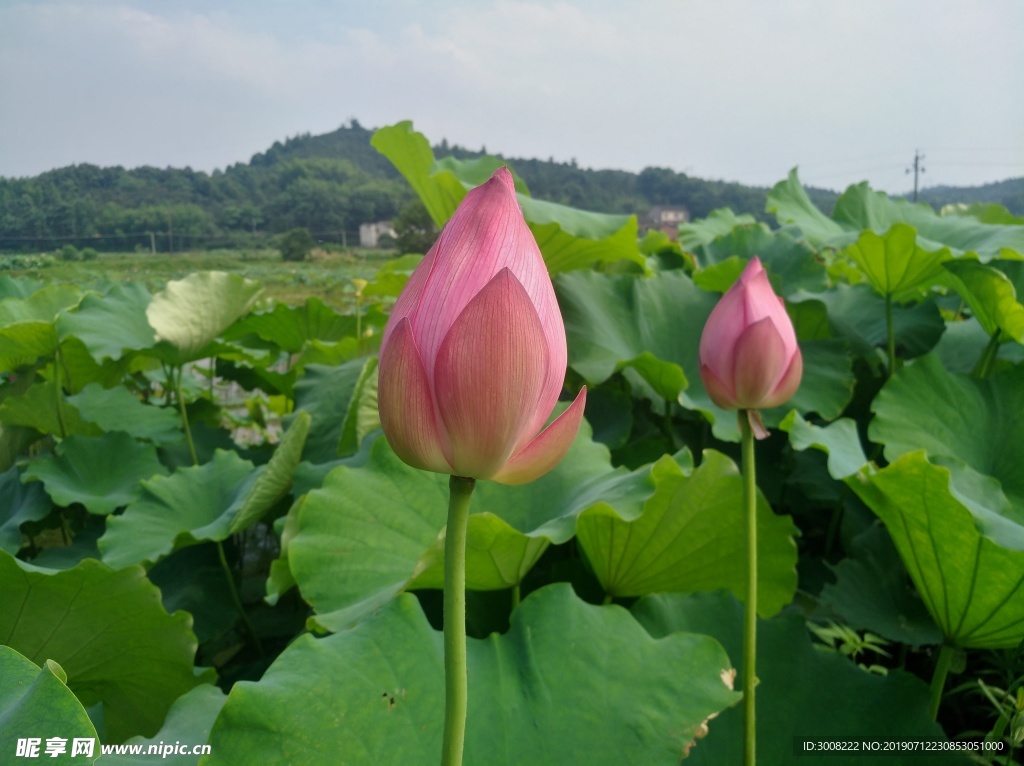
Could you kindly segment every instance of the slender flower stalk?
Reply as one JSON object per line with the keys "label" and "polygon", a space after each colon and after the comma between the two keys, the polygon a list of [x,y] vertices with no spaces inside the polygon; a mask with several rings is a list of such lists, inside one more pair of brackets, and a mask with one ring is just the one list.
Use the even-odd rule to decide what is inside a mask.
{"label": "slender flower stalk", "polygon": [[466,649],[466,601],[465,592],[466,570],[466,545],[470,502],[475,483],[475,479],[453,476],[449,480],[450,497],[446,531],[444,568],[445,578],[443,624],[444,633],[445,701],[445,715],[441,766],[459,766],[462,762],[465,729],[468,701],[468,683]]}
{"label": "slender flower stalk", "polygon": [[891,295],[886,295],[885,300],[885,307],[887,331],[887,347],[888,369],[888,377],[892,376],[896,370],[897,362],[895,338],[895,329],[893,313],[893,304]]}
{"label": "slender flower stalk", "polygon": [[743,654],[743,704],[744,766],[753,766],[756,762],[756,718],[755,693],[756,683],[757,595],[758,588],[757,567],[757,522],[756,517],[757,495],[755,454],[754,447],[754,431],[746,411],[739,410],[739,417],[742,439],[742,459],[743,497],[746,524],[747,582],[747,595],[745,606]]}

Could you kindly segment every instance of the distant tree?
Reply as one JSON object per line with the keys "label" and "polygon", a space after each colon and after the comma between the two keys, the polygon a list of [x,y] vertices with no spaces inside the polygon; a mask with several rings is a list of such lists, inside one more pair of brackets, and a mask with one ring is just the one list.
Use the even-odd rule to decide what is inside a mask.
{"label": "distant tree", "polygon": [[308,258],[314,246],[315,242],[307,228],[295,228],[283,235],[280,241],[279,250],[284,261],[302,261]]}
{"label": "distant tree", "polygon": [[434,243],[437,237],[438,233],[426,208],[420,200],[416,199],[402,207],[393,221],[393,225],[396,235],[395,245],[401,253],[426,253]]}
{"label": "distant tree", "polygon": [[90,261],[94,260],[98,257],[98,253],[94,248],[90,247],[85,247],[81,252],[81,256],[84,261]]}
{"label": "distant tree", "polygon": [[74,245],[70,244],[66,244],[62,248],[59,255],[60,259],[67,262],[78,261],[82,260],[82,256]]}

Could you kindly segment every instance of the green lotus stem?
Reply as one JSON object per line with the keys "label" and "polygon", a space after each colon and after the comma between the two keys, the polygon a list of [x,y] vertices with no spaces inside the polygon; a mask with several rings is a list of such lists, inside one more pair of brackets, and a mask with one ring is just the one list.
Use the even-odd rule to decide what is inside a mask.
{"label": "green lotus stem", "polygon": [[741,425],[742,447],[743,502],[745,510],[747,531],[747,595],[745,606],[743,655],[743,706],[744,766],[753,766],[756,762],[756,725],[755,702],[756,670],[757,590],[757,521],[756,516],[757,494],[754,435],[745,410],[741,410],[739,420]]}
{"label": "green lotus stem", "polygon": [[897,361],[896,357],[895,334],[893,315],[892,295],[887,294],[885,300],[885,304],[887,331],[888,363],[888,375],[890,378],[895,371]]}
{"label": "green lotus stem", "polygon": [[190,426],[185,405],[181,382],[183,368],[179,368],[177,377],[175,380],[175,393],[178,404],[182,422],[193,465],[199,466],[197,453],[191,433]]}
{"label": "green lotus stem", "polygon": [[233,574],[227,560],[222,542],[218,540],[216,543],[219,560],[227,582],[232,599],[242,621],[247,631],[252,638],[256,647],[260,657],[265,656],[261,642],[252,625],[245,610],[235,583]]}
{"label": "green lotus stem", "polygon": [[520,604],[521,600],[521,587],[519,583],[516,583],[512,589],[512,594],[511,598],[512,604],[512,608],[515,609]]}
{"label": "green lotus stem", "polygon": [[450,497],[445,542],[443,615],[445,687],[445,714],[441,766],[462,766],[468,698],[468,683],[466,651],[466,548],[470,500],[475,484],[475,479],[452,475],[450,481]]}
{"label": "green lotus stem", "polygon": [[356,327],[357,347],[357,351],[361,352],[362,346],[361,310],[361,305],[362,299],[361,290],[356,293]]}
{"label": "green lotus stem", "polygon": [[937,719],[947,675],[956,650],[951,644],[942,643],[939,655],[937,659],[931,682],[930,715],[933,720]]}
{"label": "green lotus stem", "polygon": [[67,435],[67,429],[63,403],[63,393],[61,381],[61,358],[59,346],[54,353],[54,402],[60,435],[63,440]]}
{"label": "green lotus stem", "polygon": [[995,363],[999,352],[1001,329],[997,327],[991,336],[976,365],[971,374],[974,378],[985,379],[990,377],[994,371]]}

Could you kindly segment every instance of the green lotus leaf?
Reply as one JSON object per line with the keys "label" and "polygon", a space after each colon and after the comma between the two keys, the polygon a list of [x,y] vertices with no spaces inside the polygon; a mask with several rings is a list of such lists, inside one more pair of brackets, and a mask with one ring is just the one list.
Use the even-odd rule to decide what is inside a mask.
{"label": "green lotus leaf", "polygon": [[123,514],[107,519],[107,532],[98,541],[104,562],[116,568],[138,563],[152,564],[177,549],[205,540],[222,541],[230,535],[231,526],[262,472],[254,470],[253,463],[241,458],[234,451],[216,450],[212,461],[204,465],[177,469],[170,476],[162,476],[141,482],[141,497],[127,507]]}
{"label": "green lotus leaf", "polygon": [[1024,637],[1024,525],[1007,524],[983,534],[982,527],[991,520],[957,498],[965,487],[955,485],[949,468],[929,464],[923,451],[907,453],[880,471],[863,470],[846,482],[885,523],[915,586],[947,643],[963,647],[995,648],[1016,646]]}
{"label": "green lotus leaf", "polygon": [[824,427],[813,425],[793,411],[780,422],[780,429],[789,433],[790,443],[794,449],[801,451],[813,447],[828,453],[828,470],[833,479],[842,480],[856,473],[868,463],[858,434],[856,421],[848,418],[842,418]]}
{"label": "green lotus leaf", "polygon": [[235,513],[229,528],[229,533],[234,534],[246,528],[257,521],[271,508],[286,495],[291,487],[293,473],[301,458],[303,448],[310,428],[311,418],[307,412],[298,412],[291,421],[269,461],[258,476]]}
{"label": "green lotus leaf", "polygon": [[825,584],[820,596],[821,601],[840,615],[846,625],[858,630],[866,630],[890,640],[916,647],[942,642],[942,635],[926,609],[920,596],[908,586],[907,571],[888,533],[883,526],[877,522],[853,539],[848,556],[832,567],[836,582]]}
{"label": "green lotus leaf", "polygon": [[147,440],[159,445],[174,443],[182,440],[180,413],[173,408],[146,404],[123,385],[106,389],[96,383],[91,383],[83,388],[78,394],[68,397],[67,402],[76,408],[82,420],[95,425],[105,431],[121,431],[137,439]]}
{"label": "green lotus leaf", "polygon": [[146,318],[156,332],[156,339],[167,344],[159,354],[171,363],[182,364],[202,358],[207,355],[207,346],[251,309],[262,290],[259,284],[240,275],[221,272],[198,272],[176,281],[169,282],[164,289],[154,295],[146,311]]}
{"label": "green lotus leaf", "polygon": [[95,437],[73,435],[61,442],[54,455],[36,457],[30,461],[24,474],[24,481],[35,480],[41,481],[47,492],[56,503],[67,506],[77,502],[82,504],[89,512],[102,515],[111,513],[135,500],[141,492],[140,481],[159,475],[166,475],[167,469],[160,463],[154,446],[141,444],[127,434],[120,432],[111,432]]}
{"label": "green lotus leaf", "polygon": [[62,404],[63,422],[59,416],[56,402],[59,395],[54,382],[36,382],[23,395],[5,398],[0,405],[0,422],[8,425],[30,427],[41,433],[66,436],[75,434],[90,435],[99,435],[103,430],[96,425],[85,421],[79,414],[77,409],[65,399]]}
{"label": "green lotus leaf", "polygon": [[371,145],[388,158],[417,194],[437,226],[442,227],[452,215],[466,193],[465,185],[451,172],[436,172],[434,154],[426,137],[414,130],[411,121],[403,121],[395,125],[378,129],[371,139]]}
{"label": "green lotus leaf", "polygon": [[[720,453],[708,449],[699,468],[685,473],[669,455],[662,458],[650,469],[655,491],[644,505],[643,514],[630,521],[622,520],[610,505],[598,504],[581,513],[577,523],[577,538],[605,592],[617,597],[636,597],[658,592],[704,591],[728,588],[741,599],[746,595],[746,535],[742,479],[734,463]],[[762,495],[758,492],[758,613],[771,617],[792,601],[797,586],[795,528],[790,518],[775,515]]]}
{"label": "green lotus leaf", "polygon": [[707,244],[715,239],[731,232],[736,227],[756,224],[756,220],[753,216],[746,214],[737,215],[729,208],[720,208],[712,211],[704,218],[684,223],[679,226],[678,237],[679,244],[688,252],[694,252],[698,246]]}
{"label": "green lotus leaf", "polygon": [[809,243],[816,247],[842,248],[853,243],[862,230],[869,229],[880,235],[899,223],[909,224],[917,230],[917,244],[924,249],[931,251],[947,247],[956,253],[975,252],[984,260],[1000,257],[1000,251],[1007,249],[1024,252],[1024,226],[986,223],[972,217],[940,216],[927,204],[891,198],[881,192],[872,191],[866,182],[850,186],[837,200],[831,219],[815,207],[804,190],[794,168],[785,181],[780,182],[769,192],[766,207],[767,212],[774,213],[780,225],[794,224],[801,230]]}
{"label": "green lotus leaf", "polygon": [[75,337],[81,340],[92,356],[98,361],[105,359],[118,360],[128,351],[151,348],[156,341],[156,333],[147,321],[146,311],[153,296],[142,283],[123,283],[115,286],[102,295],[87,293],[73,310],[62,313],[57,320],[57,327],[61,339]]}
{"label": "green lotus leaf", "polygon": [[1014,368],[1000,372],[985,381],[948,373],[934,354],[921,358],[897,371],[884,386],[872,405],[875,416],[867,431],[871,440],[885,445],[885,458],[891,462],[903,455],[924,448],[930,456],[946,456],[962,461],[977,471],[996,478],[1016,509],[1024,509],[1024,473],[1019,469],[1024,459],[1015,419],[1006,414],[1024,412],[1024,368]]}
{"label": "green lotus leaf", "polygon": [[22,546],[21,524],[28,521],[37,521],[48,515],[52,509],[52,503],[39,483],[22,484],[20,469],[16,465],[0,474],[0,496],[4,501],[0,508],[0,549],[15,555]]}
{"label": "green lotus leaf", "polygon": [[[884,676],[868,673],[837,652],[826,652],[812,643],[803,617],[786,614],[758,622],[757,753],[759,763],[798,766],[805,763],[854,764],[872,760],[861,753],[845,758],[840,754],[805,755],[794,750],[795,740],[845,741],[914,739],[945,742],[946,735],[928,714],[929,692],[927,685],[915,676],[895,669]],[[663,594],[642,598],[632,609],[635,618],[656,638],[669,637],[683,631],[710,635],[720,641],[742,675],[743,606],[726,593],[702,594]],[[705,766],[743,763],[742,708],[736,705],[708,723],[709,734],[697,743],[684,763]],[[912,753],[887,753],[876,761],[897,766],[915,766],[928,759]],[[966,766],[968,759],[953,755],[941,759],[943,764]]]}
{"label": "green lotus leaf", "polygon": [[[833,335],[845,340],[854,354],[870,361],[882,359],[881,349],[887,342],[886,312],[884,299],[867,285],[841,285],[821,294],[801,293],[793,297],[797,305],[824,303]],[[909,306],[894,305],[892,309],[896,345],[903,359],[908,359],[923,355],[935,347],[944,332],[945,324],[934,301],[926,300]]]}
{"label": "green lotus leaf", "polygon": [[797,169],[793,168],[788,174],[787,179],[776,184],[767,195],[766,212],[774,214],[780,226],[791,224],[797,226],[805,239],[813,246],[820,247],[826,244],[832,247],[841,247],[853,242],[856,238],[856,233],[849,231],[819,210],[810,199],[799,179]]}
{"label": "green lotus leaf", "polygon": [[196,766],[200,761],[200,755],[167,753],[162,749],[178,743],[196,745],[206,742],[214,723],[226,700],[226,695],[217,687],[210,684],[200,684],[174,702],[161,729],[152,738],[132,737],[126,741],[125,745],[142,745],[142,754],[136,755],[128,754],[113,756],[101,756],[97,762],[98,766],[152,766],[155,756],[147,754],[148,746],[157,746],[161,754],[160,763],[172,766]]}
{"label": "green lotus leaf", "polygon": [[954,286],[967,303],[971,311],[989,336],[1000,330],[1019,343],[1024,343],[1024,306],[1020,303],[1014,282],[1002,271],[994,267],[998,262],[993,261],[988,265],[968,260],[958,260],[942,264],[955,277]]}
{"label": "green lotus leaf", "polygon": [[295,387],[295,410],[308,412],[311,418],[310,430],[304,446],[303,459],[315,463],[328,463],[345,454],[355,454],[367,435],[379,428],[379,418],[376,409],[377,358],[357,358],[337,366],[309,365]]}
{"label": "green lotus leaf", "polygon": [[158,730],[172,702],[198,683],[192,666],[197,644],[191,629],[191,618],[182,611],[170,616],[161,606],[159,591],[147,581],[141,566],[114,571],[95,559],[86,559],[72,569],[53,573],[40,572],[0,551],[0,642],[16,650],[36,664],[53,658],[67,672],[67,685],[86,708],[103,702],[103,742],[118,742],[137,734],[150,736]]}
{"label": "green lotus leaf", "polygon": [[[587,267],[595,263],[623,260],[634,262],[641,271],[645,268],[645,260],[637,245],[638,229],[635,216],[610,215],[579,210],[554,203],[531,198],[525,184],[516,177],[516,187],[520,204],[551,274]],[[436,161],[427,139],[412,128],[412,122],[405,121],[376,131],[370,143],[389,159],[415,190],[438,228],[446,223],[469,189],[485,182],[497,167],[506,164],[503,159],[487,156],[471,160],[459,160],[450,156]]]}
{"label": "green lotus leaf", "polygon": [[334,342],[356,334],[356,317],[342,315],[315,297],[309,297],[302,306],[290,306],[277,302],[271,310],[253,313],[234,324],[224,336],[227,340],[240,339],[251,332],[263,340],[274,344],[290,354],[296,354],[302,351],[306,343],[311,340]]}
{"label": "green lotus leaf", "polygon": [[10,298],[23,299],[27,298],[47,285],[43,281],[23,276],[16,277],[12,277],[8,275],[0,275],[0,301]]}
{"label": "green lotus leaf", "polygon": [[0,373],[36,363],[37,359],[52,356],[59,346],[59,338],[56,324],[59,314],[76,305],[84,295],[76,286],[65,284],[53,284],[42,288],[23,299],[13,297],[0,301]]}
{"label": "green lotus leaf", "polygon": [[[729,262],[738,257],[743,263],[732,266],[741,270],[751,258],[757,256],[763,264],[773,288],[778,295],[786,297],[799,290],[818,292],[825,290],[827,286],[826,270],[816,257],[815,251],[805,243],[797,241],[786,232],[772,232],[765,224],[749,224],[736,227],[708,243],[697,246],[694,251],[702,265],[708,267]],[[713,287],[699,283],[700,270],[693,278],[704,289],[718,289],[721,285]],[[733,280],[723,286],[726,290]]]}
{"label": "green lotus leaf", "polygon": [[[0,645],[0,723],[0,751],[12,759],[17,759],[19,740],[34,739],[39,749],[35,757],[25,755],[26,762],[38,761],[40,757],[45,757],[47,763],[80,765],[94,763],[99,753],[96,730],[82,705],[66,685],[66,674],[59,664],[50,659],[44,660],[41,667],[10,647]],[[58,736],[66,740],[64,754],[52,756],[46,754],[47,739]],[[74,739],[91,739],[93,755],[89,757],[82,754],[72,756]]]}
{"label": "green lotus leaf", "polygon": [[[564,583],[535,591],[514,611],[509,633],[468,642],[469,707],[464,762],[481,764],[582,763],[598,766],[628,763],[675,764],[697,736],[703,721],[738,699],[722,680],[731,663],[718,644],[705,636],[677,632],[656,642],[621,607],[586,605]],[[319,640],[304,635],[291,644],[258,683],[236,683],[211,733],[209,765],[244,762],[267,764],[335,762],[342,753],[353,762],[383,764],[433,764],[439,758],[444,711],[442,636],[430,627],[416,600],[406,594],[352,629]]]}
{"label": "green lotus leaf", "polygon": [[917,244],[917,233],[913,227],[903,223],[895,223],[882,237],[871,230],[862,231],[855,244],[849,246],[844,252],[862,270],[869,282],[879,294],[900,301],[915,297],[923,290],[935,284],[944,273],[943,263],[952,257],[947,247],[930,253]]}
{"label": "green lotus leaf", "polygon": [[[373,443],[369,463],[361,467],[341,466],[328,474],[321,488],[309,492],[297,514],[297,530],[288,541],[288,568],[304,597],[317,610],[317,624],[332,630],[346,627],[416,582],[416,587],[435,586],[441,582],[443,538],[448,502],[448,476],[413,469],[398,460],[383,437]],[[467,553],[467,588],[474,589],[503,588],[518,584],[549,542],[563,543],[574,534],[577,514],[597,502],[609,502],[624,515],[637,515],[651,489],[646,470],[632,473],[611,467],[607,449],[591,441],[589,426],[584,425],[565,458],[552,471],[533,483],[511,487],[479,481],[472,499],[468,536],[472,542]]]}
{"label": "green lotus leaf", "polygon": [[698,289],[686,275],[676,270],[648,278],[581,271],[559,276],[556,285],[569,345],[569,365],[590,384],[599,384],[625,367],[634,367],[655,390],[674,401],[682,391],[684,383],[697,377],[696,357],[700,331],[719,297]]}

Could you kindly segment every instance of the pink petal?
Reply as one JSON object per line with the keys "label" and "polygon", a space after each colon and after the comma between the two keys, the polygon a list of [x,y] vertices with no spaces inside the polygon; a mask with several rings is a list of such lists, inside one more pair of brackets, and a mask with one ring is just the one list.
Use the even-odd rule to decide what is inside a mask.
{"label": "pink petal", "polygon": [[576,437],[584,412],[587,388],[583,387],[574,402],[545,429],[515,455],[495,474],[491,478],[495,481],[506,484],[519,484],[533,481],[551,470],[564,456]]}
{"label": "pink petal", "polygon": [[547,375],[548,358],[543,328],[528,294],[509,269],[503,269],[468,303],[439,348],[435,368],[434,390],[439,411],[451,445],[452,466],[456,475],[487,479],[505,464],[536,411]]}
{"label": "pink petal", "polygon": [[767,398],[762,406],[766,408],[779,406],[790,400],[799,388],[802,376],[802,355],[798,347],[786,371]]}
{"label": "pink petal", "polygon": [[382,347],[379,361],[378,406],[382,427],[391,447],[404,462],[415,467],[442,473],[451,473],[452,469],[442,451],[443,435],[439,433],[430,389],[408,318],[398,322],[386,344]]}
{"label": "pink petal", "polygon": [[714,404],[723,409],[735,409],[739,407],[735,394],[724,381],[720,379],[708,365],[702,363],[699,367],[699,374],[707,392]]}
{"label": "pink petal", "polygon": [[705,324],[699,344],[699,358],[701,363],[708,366],[721,380],[730,378],[733,367],[734,349],[736,341],[745,328],[745,311],[741,279],[734,283],[714,307]]}
{"label": "pink petal", "polygon": [[735,349],[733,382],[735,389],[737,403],[740,408],[759,408],[765,406],[764,401],[779,380],[787,362],[784,343],[771,318],[766,317],[751,325],[744,331],[736,343]]}
{"label": "pink petal", "polygon": [[[499,168],[488,182],[470,191],[445,227],[433,249],[434,255],[425,259],[414,273],[409,285],[422,286],[409,313],[429,380],[435,380],[434,366],[438,351],[454,323],[474,297],[503,269],[508,268],[526,291],[540,321],[548,360],[543,399],[553,407],[561,388],[566,362],[566,345],[564,328],[548,273],[537,244],[523,217],[516,198],[511,173],[505,168]],[[537,429],[544,423],[541,416]]]}
{"label": "pink petal", "polygon": [[382,337],[381,345],[382,349],[386,346],[391,335],[401,320],[407,318],[414,313],[420,301],[424,289],[436,262],[437,246],[436,242],[413,272],[392,309]]}
{"label": "pink petal", "polygon": [[750,325],[767,317],[771,318],[783,342],[786,358],[790,358],[798,347],[794,330],[783,301],[773,291],[766,272],[762,268],[759,260],[755,257],[748,265],[741,278],[744,288],[742,292],[744,304],[745,325]]}

